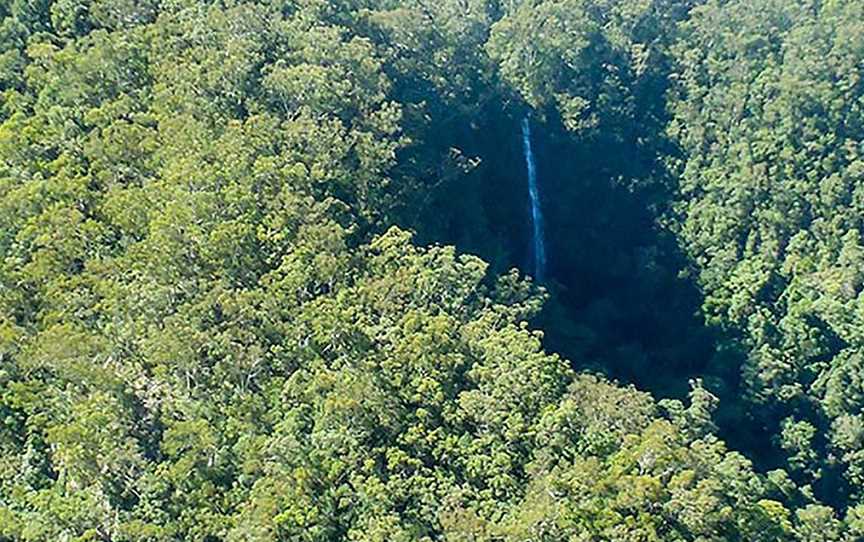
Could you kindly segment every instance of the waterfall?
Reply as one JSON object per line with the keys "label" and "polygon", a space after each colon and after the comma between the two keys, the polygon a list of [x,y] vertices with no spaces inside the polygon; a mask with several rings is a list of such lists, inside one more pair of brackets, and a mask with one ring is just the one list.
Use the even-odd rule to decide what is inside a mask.
{"label": "waterfall", "polygon": [[524,152],[527,168],[528,185],[531,207],[534,277],[537,282],[542,282],[544,278],[546,265],[546,252],[542,209],[541,208],[535,161],[532,148],[530,119],[527,115],[522,122],[522,135]]}

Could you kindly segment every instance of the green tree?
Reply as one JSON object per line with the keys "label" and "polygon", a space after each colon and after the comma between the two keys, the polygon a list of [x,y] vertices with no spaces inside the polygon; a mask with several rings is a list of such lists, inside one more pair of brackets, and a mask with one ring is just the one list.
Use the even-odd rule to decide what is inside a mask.
{"label": "green tree", "polygon": [[861,269],[859,182],[861,170],[861,88],[859,78],[861,4],[857,2],[709,2],[695,10],[675,50],[679,71],[671,131],[688,155],[681,168],[679,235],[697,267],[706,294],[705,311],[715,321],[740,335],[750,355],[742,369],[752,405],[765,405],[763,420],[772,428],[785,418],[780,440],[801,480],[818,483],[822,495],[836,503],[844,501],[832,475],[837,469],[847,477],[853,497],[857,499],[857,449],[853,418],[862,408],[854,375],[860,347],[858,305]]}

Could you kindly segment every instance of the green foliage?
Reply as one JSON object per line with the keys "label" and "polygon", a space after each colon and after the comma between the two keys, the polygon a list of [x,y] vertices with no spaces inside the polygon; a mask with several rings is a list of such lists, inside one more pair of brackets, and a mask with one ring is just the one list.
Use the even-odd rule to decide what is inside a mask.
{"label": "green foliage", "polygon": [[[862,250],[859,231],[861,10],[859,3],[706,2],[688,19],[691,2],[301,0],[276,2],[14,1],[0,7],[0,540],[397,541],[849,541],[863,537],[864,433],[860,306]],[[716,378],[692,379],[689,401],[664,400],[573,368],[597,361],[549,354],[535,323],[550,293],[513,270],[505,211],[483,208],[484,197],[519,207],[495,175],[515,169],[487,127],[510,130],[528,106],[550,127],[561,125],[561,147],[586,158],[607,147],[626,164],[589,166],[592,178],[579,184],[562,172],[564,187],[549,214],[568,226],[581,208],[601,214],[623,200],[576,202],[584,187],[614,186],[649,223],[671,208],[678,238],[699,271],[707,316],[741,338],[750,355],[743,371],[751,414],[760,410],[787,462],[766,477],[718,437]],[[676,264],[660,261],[660,241],[633,240],[624,265],[602,247],[627,237],[627,230],[600,235],[608,222],[591,227],[593,242],[562,256],[562,269],[630,277],[663,302]],[[603,292],[575,312],[547,323],[586,353],[613,333],[617,305]],[[675,184],[660,160],[674,157],[661,128],[668,120],[664,95],[672,82],[670,135],[682,145],[680,180],[674,209],[664,199]],[[599,362],[667,375],[680,368],[653,366],[627,343]],[[459,248],[425,241],[456,229],[465,241]],[[493,262],[465,254],[464,246],[484,249]],[[634,302],[633,314],[661,314]]]}
{"label": "green foliage", "polygon": [[686,13],[689,2],[669,2],[649,0],[625,1],[546,0],[514,2],[508,13],[493,27],[488,45],[489,54],[496,62],[503,80],[520,94],[531,107],[541,111],[551,106],[556,109],[567,129],[582,135],[614,131],[624,125],[646,122],[639,97],[665,69],[666,49],[671,41],[673,24]]}
{"label": "green foliage", "polygon": [[749,354],[743,372],[751,402],[770,406],[763,412],[770,425],[784,419],[779,442],[804,480],[823,485],[823,496],[835,502],[841,489],[831,481],[831,471],[838,469],[845,474],[854,495],[860,486],[856,416],[861,410],[859,376],[861,263],[861,223],[862,121],[860,73],[862,4],[858,2],[710,2],[696,9],[674,51],[681,70],[670,131],[688,153],[682,169],[679,203],[681,238],[699,270],[706,294],[705,311],[715,322],[741,333]]}

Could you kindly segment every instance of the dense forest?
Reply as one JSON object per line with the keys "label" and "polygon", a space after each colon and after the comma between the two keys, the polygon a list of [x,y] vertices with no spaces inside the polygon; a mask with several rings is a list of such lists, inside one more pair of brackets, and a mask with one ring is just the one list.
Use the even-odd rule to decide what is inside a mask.
{"label": "dense forest", "polygon": [[0,0],[0,541],[669,542],[852,542],[864,540],[864,0]]}

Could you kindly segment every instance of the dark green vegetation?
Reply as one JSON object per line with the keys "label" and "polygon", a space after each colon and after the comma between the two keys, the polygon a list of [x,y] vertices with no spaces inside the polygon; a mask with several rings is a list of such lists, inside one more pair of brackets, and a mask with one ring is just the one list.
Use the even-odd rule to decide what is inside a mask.
{"label": "dark green vegetation", "polygon": [[[306,541],[851,542],[864,540],[864,17],[863,0],[307,0],[206,2],[189,0],[2,0],[0,17],[0,541]],[[545,290],[510,268],[526,266],[530,231],[518,122],[532,115],[548,231],[551,276]]]}

